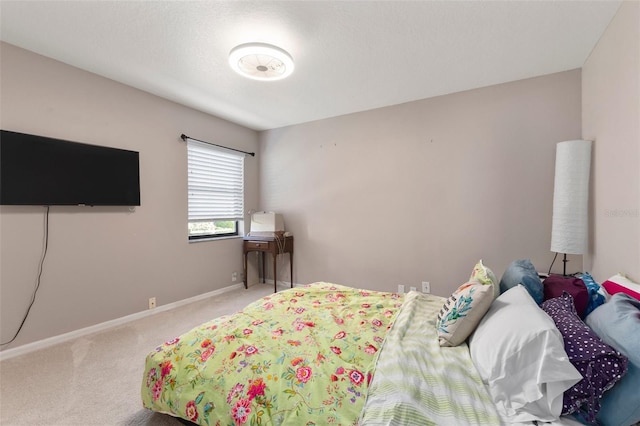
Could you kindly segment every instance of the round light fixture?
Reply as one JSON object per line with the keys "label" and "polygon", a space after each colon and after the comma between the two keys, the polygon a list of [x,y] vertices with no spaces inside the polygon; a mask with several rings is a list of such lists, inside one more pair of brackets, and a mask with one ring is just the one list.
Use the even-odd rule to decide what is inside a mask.
{"label": "round light fixture", "polygon": [[232,69],[238,73],[248,78],[265,81],[279,80],[287,77],[293,72],[294,68],[293,59],[287,52],[280,48],[266,43],[247,43],[234,47],[229,54],[229,63]]}

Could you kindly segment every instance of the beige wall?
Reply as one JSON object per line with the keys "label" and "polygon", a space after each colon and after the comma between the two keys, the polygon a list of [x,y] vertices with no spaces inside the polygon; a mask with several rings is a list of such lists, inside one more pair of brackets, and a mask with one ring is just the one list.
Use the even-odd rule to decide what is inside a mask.
{"label": "beige wall", "polygon": [[[555,148],[557,142],[581,137],[581,71],[566,72],[263,132],[260,136],[260,204],[263,209],[283,212],[286,228],[295,234],[294,282],[305,283],[321,280],[378,290],[396,290],[398,284],[420,287],[420,281],[430,280],[433,293],[446,296],[468,278],[475,262],[481,258],[499,277],[513,259],[530,258],[539,270],[547,270],[551,264],[550,239]],[[582,259],[577,257],[569,265],[570,272],[582,270]],[[557,262],[553,271],[561,271],[561,262]]]}
{"label": "beige wall", "polygon": [[[247,150],[260,150],[257,158],[247,157],[246,209],[276,210],[284,214],[287,228],[296,235],[294,282],[303,283],[324,280],[379,290],[395,290],[398,284],[419,287],[420,281],[430,280],[435,294],[446,295],[467,278],[474,263],[482,257],[499,278],[511,259],[530,258],[539,270],[547,270],[554,254],[549,251],[555,142],[581,137],[594,140],[591,255],[585,257],[585,267],[601,280],[620,270],[640,280],[640,190],[638,2],[625,2],[581,72],[577,70],[268,131],[259,134],[250,130],[6,44],[1,45],[0,124],[1,128],[140,151],[142,204],[134,213],[125,208],[53,207],[51,211],[49,250],[38,297],[22,333],[12,347],[144,310],[151,295],[162,305],[229,285],[232,272],[241,270],[240,239],[188,244],[186,238],[186,151],[178,136],[181,132]],[[42,247],[44,208],[1,206],[0,213],[0,320],[3,342],[13,335],[32,294]],[[581,257],[571,257],[570,272],[582,269]],[[280,261],[279,278],[289,280],[286,260]]]}
{"label": "beige wall", "polygon": [[640,2],[628,1],[623,3],[604,34],[583,67],[583,137],[594,141],[591,196],[592,209],[590,254],[585,260],[586,265],[598,280],[603,280],[618,272],[624,273],[640,283]]}
{"label": "beige wall", "polygon": [[[159,306],[230,285],[232,271],[242,271],[241,240],[237,239],[189,244],[187,240],[186,146],[179,138],[180,133],[246,150],[257,151],[258,136],[256,132],[159,98],[138,90],[6,44],[1,44],[1,127],[5,129],[140,151],[141,205],[131,212],[126,208],[52,207],[49,220],[49,246],[40,288],[29,317],[18,339],[5,349],[127,315],[147,309],[149,297],[156,296]],[[34,287],[43,244],[44,207],[1,206],[0,211],[0,262],[1,337],[3,342],[12,337],[30,300]],[[247,157],[247,176],[246,208],[257,208],[257,158]]]}

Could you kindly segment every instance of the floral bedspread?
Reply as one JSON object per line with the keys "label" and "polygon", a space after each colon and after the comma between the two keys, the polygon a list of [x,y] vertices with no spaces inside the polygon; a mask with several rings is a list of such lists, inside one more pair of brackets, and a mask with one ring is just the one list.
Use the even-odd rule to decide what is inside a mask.
{"label": "floral bedspread", "polygon": [[142,401],[146,408],[186,419],[201,425],[303,425],[322,424],[351,425],[356,424],[366,398],[378,351],[402,304],[404,296],[399,294],[360,290],[329,283],[316,283],[309,286],[287,290],[258,300],[235,314],[215,319],[163,344],[147,356],[142,385]]}

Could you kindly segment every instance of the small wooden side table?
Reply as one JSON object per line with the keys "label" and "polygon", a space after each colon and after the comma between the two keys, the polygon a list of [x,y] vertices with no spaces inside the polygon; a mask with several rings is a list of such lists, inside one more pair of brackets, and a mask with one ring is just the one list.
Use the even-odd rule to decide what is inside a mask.
{"label": "small wooden side table", "polygon": [[293,236],[281,237],[257,237],[246,236],[243,242],[243,255],[244,277],[243,282],[246,290],[248,288],[247,265],[247,253],[254,251],[261,252],[262,256],[262,283],[266,282],[265,265],[265,253],[271,253],[273,260],[274,282],[274,292],[277,292],[277,284],[276,261],[279,254],[289,253],[290,259],[290,266],[291,288],[293,288]]}

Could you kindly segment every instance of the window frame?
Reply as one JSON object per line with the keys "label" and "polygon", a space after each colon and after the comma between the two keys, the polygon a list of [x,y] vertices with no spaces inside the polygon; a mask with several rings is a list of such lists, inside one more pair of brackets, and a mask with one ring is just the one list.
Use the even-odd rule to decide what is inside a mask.
{"label": "window frame", "polygon": [[[230,238],[240,236],[243,217],[245,186],[245,155],[223,147],[196,140],[187,140],[187,190],[188,194],[187,207],[188,212],[187,233],[189,242]],[[234,231],[221,233],[191,234],[190,224],[201,222],[224,222],[234,222]]]}
{"label": "window frame", "polygon": [[[239,220],[232,221],[226,220],[225,221],[233,222],[235,231],[233,232],[220,233],[206,234],[193,235],[189,234],[188,237],[189,241],[198,241],[211,239],[240,236],[239,229]],[[224,220],[211,220],[209,221],[203,220],[201,221],[188,221],[188,224],[200,222],[220,222]]]}

